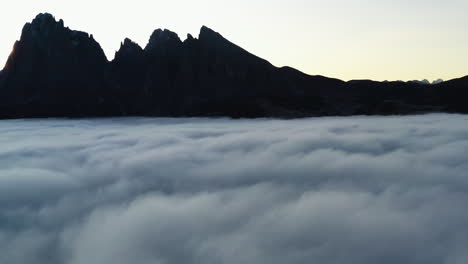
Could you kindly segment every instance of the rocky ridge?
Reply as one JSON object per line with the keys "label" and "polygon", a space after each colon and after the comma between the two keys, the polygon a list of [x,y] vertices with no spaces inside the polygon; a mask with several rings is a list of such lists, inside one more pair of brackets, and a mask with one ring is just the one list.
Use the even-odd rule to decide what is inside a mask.
{"label": "rocky ridge", "polygon": [[33,21],[24,26],[20,40],[16,42],[4,69],[0,73],[0,118],[62,117],[127,116],[133,115],[150,116],[219,116],[242,117],[295,117],[337,115],[347,115],[408,114],[430,112],[449,112],[468,113],[468,106],[463,102],[468,90],[468,77],[428,85],[423,82],[377,82],[366,80],[358,80],[347,82],[321,76],[310,76],[289,67],[278,68],[232,43],[216,32],[203,26],[197,39],[190,35],[183,42],[174,31],[156,29],[144,49],[129,39],[123,41],[113,60],[109,62],[99,44],[91,35],[65,27],[62,20],[57,21],[51,14],[39,14]]}

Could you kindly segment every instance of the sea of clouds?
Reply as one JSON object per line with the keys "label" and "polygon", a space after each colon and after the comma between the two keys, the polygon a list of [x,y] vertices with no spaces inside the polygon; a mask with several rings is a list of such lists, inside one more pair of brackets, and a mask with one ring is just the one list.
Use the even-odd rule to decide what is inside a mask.
{"label": "sea of clouds", "polygon": [[419,263],[424,264],[468,264],[468,116],[434,114],[408,117],[370,117],[318,118],[290,120],[170,119],[138,118],[67,120],[0,120],[0,263],[13,264],[270,264],[350,263],[371,264]]}

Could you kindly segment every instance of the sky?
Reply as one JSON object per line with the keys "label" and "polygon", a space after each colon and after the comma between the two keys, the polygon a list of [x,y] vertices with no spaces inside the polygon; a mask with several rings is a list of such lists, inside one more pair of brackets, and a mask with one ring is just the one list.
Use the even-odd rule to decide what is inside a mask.
{"label": "sky", "polygon": [[306,264],[310,263],[333,264],[339,263],[382,264],[408,263],[415,264],[468,264],[468,209],[468,179],[465,174],[468,169],[468,115],[431,114],[420,116],[390,117],[332,117],[289,120],[171,119],[145,118],[0,120],[0,263],[17,264],[169,264],[192,263],[215,264]]}
{"label": "sky", "polygon": [[468,75],[468,15],[468,0],[300,0],[238,0],[234,1],[202,0],[196,1],[124,0],[103,1],[89,0],[74,1],[66,0],[48,0],[34,1],[16,0],[4,5],[0,13],[0,65],[4,65],[15,40],[19,39],[22,27],[40,12],[50,12],[58,19],[63,19],[66,26],[93,34],[111,61],[123,38],[128,37],[145,47],[151,32],[157,28],[167,28],[178,33],[183,40],[188,32],[197,37],[201,25],[206,25],[252,53],[268,60],[277,66],[291,66],[309,74],[330,76],[346,80],[355,79],[393,80],[451,79]]}

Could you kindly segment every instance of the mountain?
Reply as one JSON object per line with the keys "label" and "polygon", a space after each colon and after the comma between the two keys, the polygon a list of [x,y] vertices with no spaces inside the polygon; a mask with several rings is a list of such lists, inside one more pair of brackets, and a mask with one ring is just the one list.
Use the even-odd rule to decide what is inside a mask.
{"label": "mountain", "polygon": [[4,69],[0,73],[0,118],[126,116],[134,115],[153,116],[219,116],[242,117],[292,117],[367,114],[405,114],[429,112],[453,112],[468,113],[468,108],[463,100],[468,92],[468,77],[430,85],[420,82],[378,82],[366,80],[358,80],[347,82],[321,76],[311,76],[289,67],[278,68],[232,43],[216,32],[203,26],[197,39],[190,35],[183,41],[173,31],[157,29],[153,33],[144,49],[129,39],[124,40],[112,61],[107,61],[103,51],[92,35],[65,27],[62,20],[57,21],[51,14],[39,14],[33,21],[24,26],[20,40],[16,42]]}
{"label": "mountain", "polygon": [[91,115],[99,113],[106,114],[110,105],[108,95],[110,91],[105,82],[104,75],[108,62],[99,44],[94,40],[92,35],[82,32],[74,31],[64,27],[62,20],[57,21],[49,14],[40,14],[31,22],[24,26],[20,40],[15,43],[13,52],[9,58],[3,71],[3,82],[0,92],[0,115],[7,117],[13,116],[24,117],[67,115],[74,115],[78,113],[85,115]]}

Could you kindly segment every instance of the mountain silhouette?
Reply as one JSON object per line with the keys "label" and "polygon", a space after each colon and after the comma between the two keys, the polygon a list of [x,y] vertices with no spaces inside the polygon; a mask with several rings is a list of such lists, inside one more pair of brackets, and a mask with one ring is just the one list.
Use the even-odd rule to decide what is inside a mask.
{"label": "mountain silhouette", "polygon": [[51,14],[40,14],[23,28],[20,40],[16,42],[4,69],[0,73],[0,118],[72,117],[125,116],[218,116],[241,117],[296,117],[338,115],[373,115],[410,114],[432,112],[447,112],[468,113],[468,105],[464,102],[468,91],[468,77],[432,84],[421,82],[378,82],[367,80],[356,80],[347,82],[321,76],[311,76],[289,67],[278,68],[227,40],[217,32],[203,26],[197,39],[190,35],[183,41],[173,31],[157,29],[153,33],[144,49],[129,39],[123,41],[113,60],[109,62],[98,42],[90,34],[65,28],[62,20],[57,21]]}

